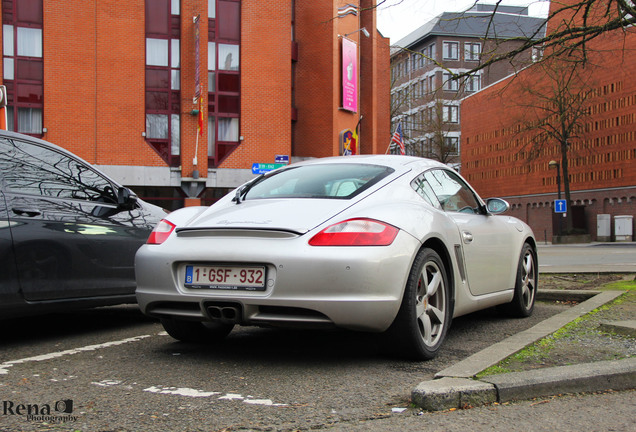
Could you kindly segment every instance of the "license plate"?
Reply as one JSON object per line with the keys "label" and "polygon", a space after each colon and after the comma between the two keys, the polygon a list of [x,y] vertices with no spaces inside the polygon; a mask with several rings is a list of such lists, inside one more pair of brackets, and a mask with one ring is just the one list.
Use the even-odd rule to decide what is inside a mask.
{"label": "license plate", "polygon": [[265,282],[266,278],[264,266],[208,266],[186,265],[185,284],[186,288],[201,289],[234,290],[261,291],[265,290]]}

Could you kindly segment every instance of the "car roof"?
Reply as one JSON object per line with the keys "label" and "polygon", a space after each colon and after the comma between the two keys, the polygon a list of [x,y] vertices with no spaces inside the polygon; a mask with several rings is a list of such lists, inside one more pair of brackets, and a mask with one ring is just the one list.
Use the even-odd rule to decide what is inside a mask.
{"label": "car roof", "polygon": [[[28,135],[10,131],[0,129],[0,137],[11,139],[18,139],[24,141],[29,141],[41,145],[50,147],[62,152],[73,156],[74,158],[81,159],[81,158],[68,150],[60,146],[45,140]],[[88,162],[81,160],[84,162],[88,163]]]}
{"label": "car roof", "polygon": [[32,143],[52,149],[64,154],[69,157],[80,161],[90,167],[111,182],[118,186],[122,186],[118,182],[114,180],[91,163],[85,160],[76,154],[65,148],[51,142],[28,135],[10,131],[0,129],[0,138],[15,139]]}
{"label": "car roof", "polygon": [[448,166],[437,161],[429,159],[412,156],[390,155],[355,155],[353,156],[340,156],[310,159],[293,164],[297,166],[304,165],[329,164],[372,164],[390,167],[398,171],[407,171],[413,169],[444,168],[449,168]]}

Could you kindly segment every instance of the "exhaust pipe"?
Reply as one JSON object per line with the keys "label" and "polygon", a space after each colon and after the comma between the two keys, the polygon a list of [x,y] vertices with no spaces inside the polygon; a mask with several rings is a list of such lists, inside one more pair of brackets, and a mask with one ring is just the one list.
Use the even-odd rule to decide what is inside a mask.
{"label": "exhaust pipe", "polygon": [[222,317],[223,319],[227,321],[234,322],[238,322],[240,314],[238,308],[232,307],[224,307],[221,309]]}
{"label": "exhaust pipe", "polygon": [[236,324],[240,323],[241,317],[240,308],[232,306],[209,306],[207,310],[210,317],[214,321],[219,321]]}

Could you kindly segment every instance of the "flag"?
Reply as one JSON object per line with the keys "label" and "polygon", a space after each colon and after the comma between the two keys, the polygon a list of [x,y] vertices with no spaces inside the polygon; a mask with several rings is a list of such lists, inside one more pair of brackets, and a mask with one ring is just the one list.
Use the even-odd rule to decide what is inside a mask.
{"label": "flag", "polygon": [[203,97],[199,96],[198,101],[198,112],[197,131],[201,136],[203,133],[203,111],[202,98]]}
{"label": "flag", "polygon": [[406,154],[404,142],[402,133],[401,122],[399,122],[393,135],[391,140],[391,144],[396,144],[399,146],[401,155],[405,155]]}
{"label": "flag", "polygon": [[351,155],[355,155],[357,154],[358,144],[358,140],[357,125],[356,128],[353,132],[352,134],[352,138],[350,147]]}

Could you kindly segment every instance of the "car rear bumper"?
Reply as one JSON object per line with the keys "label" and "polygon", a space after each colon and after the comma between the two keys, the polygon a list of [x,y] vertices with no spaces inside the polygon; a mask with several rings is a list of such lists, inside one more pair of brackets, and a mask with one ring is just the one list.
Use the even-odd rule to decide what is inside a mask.
{"label": "car rear bumper", "polygon": [[[414,253],[418,248],[418,241],[402,231],[389,247],[310,247],[302,237],[290,239],[259,239],[233,238],[229,240],[197,238],[179,239],[178,244],[144,245],[136,255],[137,299],[142,311],[148,315],[205,321],[222,320],[245,325],[305,326],[316,327],[330,326],[367,331],[384,331],[390,326],[398,312]],[[251,264],[265,265],[267,270],[267,283],[264,291],[250,291],[207,289],[192,289],[185,286],[185,265],[194,263]]]}

